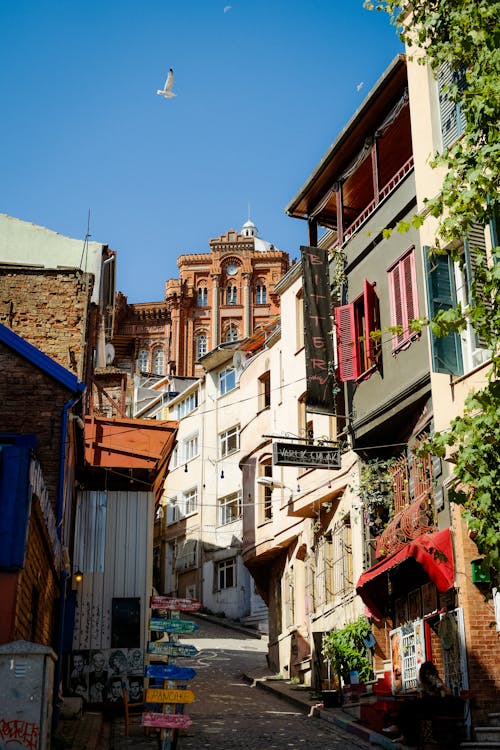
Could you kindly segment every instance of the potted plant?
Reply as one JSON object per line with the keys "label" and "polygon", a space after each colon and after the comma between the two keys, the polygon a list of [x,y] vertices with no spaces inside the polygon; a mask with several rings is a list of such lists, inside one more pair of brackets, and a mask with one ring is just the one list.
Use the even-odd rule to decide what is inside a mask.
{"label": "potted plant", "polygon": [[[367,618],[363,614],[354,622],[343,627],[324,634],[322,640],[322,655],[327,665],[329,684],[332,668],[337,678],[338,684],[351,685],[351,673],[357,673],[357,682],[363,683],[373,678],[373,673],[371,661],[367,654],[367,648],[366,644],[371,634],[371,627]],[[334,696],[324,694],[328,691],[323,691],[324,704],[336,700]],[[330,691],[337,693],[337,705],[340,698],[339,691]]]}

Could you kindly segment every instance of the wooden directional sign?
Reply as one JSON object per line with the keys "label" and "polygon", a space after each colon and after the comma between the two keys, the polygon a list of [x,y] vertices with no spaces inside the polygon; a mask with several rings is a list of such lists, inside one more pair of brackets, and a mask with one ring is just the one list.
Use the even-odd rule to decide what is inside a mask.
{"label": "wooden directional sign", "polygon": [[192,721],[189,716],[182,714],[165,714],[153,712],[147,712],[143,714],[143,720],[142,722],[144,726],[166,728],[187,728],[192,725]]}
{"label": "wooden directional sign", "polygon": [[199,601],[193,599],[162,596],[153,596],[150,600],[150,608],[155,609],[175,610],[184,611],[196,611],[200,609],[201,605]]}
{"label": "wooden directional sign", "polygon": [[191,633],[199,630],[199,626],[195,622],[178,619],[178,620],[158,618],[150,618],[150,629],[156,631],[172,633]]}
{"label": "wooden directional sign", "polygon": [[195,695],[191,690],[173,689],[147,688],[146,693],[146,703],[153,703],[184,704],[193,702],[195,699]]}
{"label": "wooden directional sign", "polygon": [[149,677],[176,680],[188,681],[192,679],[196,676],[196,672],[193,668],[174,665],[148,665],[146,668],[146,676]]}
{"label": "wooden directional sign", "polygon": [[198,654],[198,650],[195,646],[188,644],[171,643],[167,641],[160,641],[152,642],[148,642],[147,652],[151,654],[155,654],[169,656],[180,656],[191,657]]}

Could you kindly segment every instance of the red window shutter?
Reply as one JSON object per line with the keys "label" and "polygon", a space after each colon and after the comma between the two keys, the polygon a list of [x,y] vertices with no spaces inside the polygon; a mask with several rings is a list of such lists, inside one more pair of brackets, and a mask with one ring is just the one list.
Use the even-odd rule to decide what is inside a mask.
{"label": "red window shutter", "polygon": [[401,270],[399,263],[389,273],[389,286],[391,310],[391,326],[401,326],[404,331],[393,335],[393,350],[397,349],[400,344],[404,341],[405,335],[404,330],[406,326],[406,322],[404,312],[404,301],[401,288]]}
{"label": "red window shutter", "polygon": [[413,250],[402,260],[403,268],[403,275],[405,288],[407,325],[412,320],[416,320],[419,316],[417,287],[416,276],[416,264],[414,251]]}
{"label": "red window shutter", "polygon": [[366,348],[368,360],[371,366],[375,365],[377,360],[377,351],[378,347],[377,342],[370,337],[370,333],[378,329],[378,300],[375,291],[375,285],[365,280],[363,292],[365,316],[365,331],[363,332],[366,342]]}
{"label": "red window shutter", "polygon": [[405,257],[401,259],[395,267],[389,271],[389,285],[391,308],[391,324],[395,326],[401,326],[402,332],[393,336],[392,348],[394,353],[402,348],[405,343],[409,345],[412,335],[409,326],[409,322],[419,317],[418,298],[416,282],[416,270],[415,255],[413,248]]}
{"label": "red window shutter", "polygon": [[340,381],[348,381],[357,379],[360,374],[359,348],[357,339],[354,310],[354,306],[352,302],[351,304],[346,305],[335,308],[335,317],[337,333],[339,368]]}

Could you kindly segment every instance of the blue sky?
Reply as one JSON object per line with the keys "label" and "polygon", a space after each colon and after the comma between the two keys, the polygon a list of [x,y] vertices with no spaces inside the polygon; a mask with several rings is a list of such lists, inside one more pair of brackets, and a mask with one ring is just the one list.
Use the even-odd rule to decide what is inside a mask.
{"label": "blue sky", "polygon": [[[284,207],[297,192],[380,75],[402,47],[385,14],[364,10],[361,0],[25,0],[2,0],[0,7],[0,81],[3,113],[0,119],[0,211],[75,238],[85,238],[89,209],[91,240],[107,244],[118,252],[118,287],[132,302],[162,300],[165,280],[177,276],[176,257],[182,253],[209,252],[208,240],[232,228],[239,230],[250,214],[262,237],[298,258],[300,244],[307,244],[306,223],[285,216]],[[155,94],[163,86],[169,66],[174,69],[176,98],[167,100]]]}

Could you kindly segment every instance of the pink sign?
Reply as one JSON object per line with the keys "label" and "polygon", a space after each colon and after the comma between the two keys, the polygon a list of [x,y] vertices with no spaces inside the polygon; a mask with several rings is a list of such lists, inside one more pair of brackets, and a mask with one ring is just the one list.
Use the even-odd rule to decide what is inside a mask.
{"label": "pink sign", "polygon": [[193,599],[169,597],[167,596],[153,596],[150,600],[150,607],[153,609],[160,609],[186,611],[195,611],[201,608],[201,603],[198,601]]}
{"label": "pink sign", "polygon": [[153,712],[148,712],[143,714],[143,720],[142,722],[144,726],[167,728],[187,728],[192,725],[192,721],[189,716],[182,714],[165,714]]}

